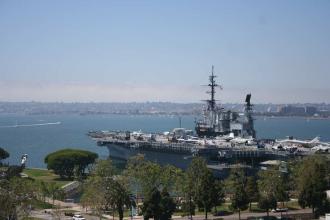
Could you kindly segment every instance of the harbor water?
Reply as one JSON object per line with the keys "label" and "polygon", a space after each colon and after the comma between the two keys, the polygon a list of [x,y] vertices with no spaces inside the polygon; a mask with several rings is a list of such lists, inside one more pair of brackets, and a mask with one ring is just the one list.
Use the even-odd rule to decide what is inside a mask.
{"label": "harbor water", "polygon": [[[10,153],[10,158],[5,161],[11,164],[19,164],[20,158],[22,154],[28,154],[28,167],[36,167],[45,168],[44,158],[48,153],[65,148],[76,148],[88,150],[98,153],[101,158],[105,158],[109,155],[107,148],[98,147],[86,134],[90,130],[125,130],[149,132],[158,132],[169,131],[176,127],[179,127],[179,120],[177,116],[141,115],[36,115],[0,114],[0,146]],[[322,141],[330,142],[330,120],[315,120],[303,118],[271,118],[257,117],[255,123],[258,138],[267,138],[280,139],[288,136],[292,136],[303,139],[311,139],[316,136],[320,136]],[[189,129],[194,129],[195,116],[182,116],[181,121],[182,127]]]}

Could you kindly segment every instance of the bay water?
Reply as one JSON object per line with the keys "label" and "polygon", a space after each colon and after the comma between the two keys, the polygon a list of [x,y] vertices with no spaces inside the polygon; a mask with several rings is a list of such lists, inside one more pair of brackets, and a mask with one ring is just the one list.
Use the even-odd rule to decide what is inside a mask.
{"label": "bay water", "polygon": [[[48,154],[57,150],[65,148],[74,148],[88,150],[98,153],[100,158],[105,158],[109,155],[106,147],[99,147],[86,135],[89,130],[124,130],[136,131],[141,130],[144,132],[157,132],[170,131],[174,128],[179,126],[179,118],[175,116],[141,115],[69,115],[41,115],[7,114],[0,114],[0,146],[10,153],[10,157],[5,162],[12,164],[19,164],[21,155],[28,154],[28,167],[34,167],[45,168],[44,157]],[[311,139],[316,136],[320,136],[322,141],[330,142],[330,120],[314,120],[302,118],[272,118],[256,117],[255,126],[258,138],[268,138],[279,139],[288,136],[292,136],[303,139]],[[193,130],[195,118],[194,116],[181,116],[182,127]]]}

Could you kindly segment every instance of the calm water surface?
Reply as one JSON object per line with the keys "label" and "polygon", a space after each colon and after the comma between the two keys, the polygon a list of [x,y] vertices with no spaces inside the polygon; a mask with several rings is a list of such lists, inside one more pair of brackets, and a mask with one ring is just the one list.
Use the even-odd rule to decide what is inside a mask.
{"label": "calm water surface", "polygon": [[[0,114],[0,147],[4,148],[10,153],[10,157],[7,161],[12,164],[18,164],[20,156],[25,153],[29,154],[28,163],[28,167],[45,167],[43,160],[48,153],[67,147],[84,149],[96,152],[102,158],[108,157],[108,152],[106,148],[99,147],[85,135],[90,130],[141,130],[145,132],[157,132],[168,131],[179,126],[179,121],[177,117],[165,116],[139,116],[117,115],[89,115],[85,116],[75,115],[39,115],[35,116],[11,114]],[[258,138],[284,138],[289,135],[300,138],[309,139],[320,136],[323,141],[330,141],[330,120],[308,120],[301,118],[260,118],[256,118],[255,125]],[[184,116],[182,119],[182,126],[189,129],[193,129],[195,116]]]}

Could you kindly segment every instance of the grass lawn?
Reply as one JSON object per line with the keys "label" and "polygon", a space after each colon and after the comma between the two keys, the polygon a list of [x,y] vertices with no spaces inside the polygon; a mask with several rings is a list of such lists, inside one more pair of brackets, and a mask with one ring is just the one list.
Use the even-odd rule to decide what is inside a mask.
{"label": "grass lawn", "polygon": [[[277,206],[278,208],[288,208],[290,210],[297,210],[301,209],[301,208],[298,203],[297,201],[288,201],[290,202],[285,202],[283,207],[282,207],[282,203],[279,202]],[[253,212],[265,212],[265,210],[259,208],[257,203],[252,203],[251,210]],[[244,210],[247,211],[249,210]]]}
{"label": "grass lawn", "polygon": [[58,185],[62,186],[66,184],[72,182],[68,180],[62,180],[58,175],[54,174],[54,172],[50,170],[34,168],[27,168],[23,170],[23,173],[27,174],[30,178],[37,180],[41,180],[47,182],[56,182]]}
{"label": "grass lawn", "polygon": [[49,203],[38,200],[35,200],[32,204],[34,208],[39,209],[51,209],[57,207]]}
{"label": "grass lawn", "polygon": [[290,202],[286,202],[287,209],[288,207],[290,210],[294,210],[301,209],[301,208],[298,203],[298,201],[288,201]]}
{"label": "grass lawn", "polygon": [[[251,208],[251,212],[265,212],[265,210],[259,208],[257,203],[252,203]],[[248,209],[245,211],[249,212],[249,209]]]}
{"label": "grass lawn", "polygon": [[[225,215],[231,214],[232,212],[229,207],[230,205],[230,203],[225,203],[220,206],[218,206],[217,205],[216,210],[219,214],[219,212],[225,213]],[[195,215],[205,215],[205,212],[203,211],[198,210],[198,208],[196,208],[195,211]],[[173,215],[176,216],[183,216],[183,212],[178,210],[176,211],[175,211]],[[208,216],[213,216],[214,213],[215,215],[215,208],[211,208],[213,209],[209,212],[208,211]]]}

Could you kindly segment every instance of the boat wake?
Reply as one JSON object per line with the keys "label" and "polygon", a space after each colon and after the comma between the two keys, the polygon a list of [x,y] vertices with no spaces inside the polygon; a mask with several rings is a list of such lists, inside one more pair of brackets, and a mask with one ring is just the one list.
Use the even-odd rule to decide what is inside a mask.
{"label": "boat wake", "polygon": [[9,128],[24,127],[36,127],[40,126],[55,125],[59,125],[62,123],[60,122],[50,122],[48,123],[44,123],[28,124],[20,124],[12,125],[0,126],[0,128]]}

